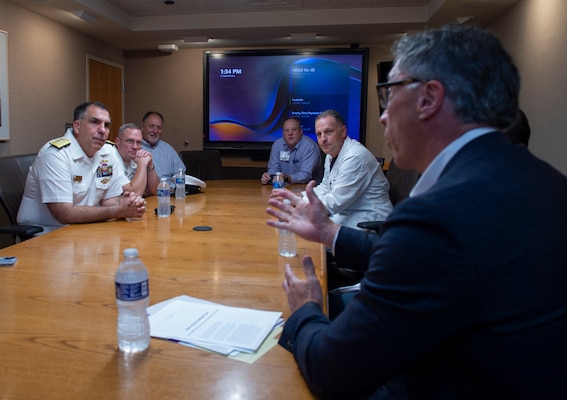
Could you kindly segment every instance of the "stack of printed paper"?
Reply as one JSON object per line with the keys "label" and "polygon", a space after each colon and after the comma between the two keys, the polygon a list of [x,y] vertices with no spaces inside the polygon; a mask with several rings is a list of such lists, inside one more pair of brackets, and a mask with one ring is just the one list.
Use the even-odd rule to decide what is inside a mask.
{"label": "stack of printed paper", "polygon": [[256,351],[274,327],[282,322],[281,312],[263,311],[244,308],[229,307],[186,296],[179,296],[148,308],[150,322],[151,336],[180,342],[195,347],[201,348],[226,355],[234,355],[238,352],[252,353]]}

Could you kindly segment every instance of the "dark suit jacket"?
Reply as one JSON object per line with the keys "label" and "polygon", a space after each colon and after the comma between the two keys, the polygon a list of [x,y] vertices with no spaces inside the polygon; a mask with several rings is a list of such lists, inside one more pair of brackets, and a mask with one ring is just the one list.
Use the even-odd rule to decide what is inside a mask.
{"label": "dark suit jacket", "polygon": [[387,380],[403,372],[410,399],[554,399],[567,397],[567,178],[531,154],[525,147],[510,144],[502,133],[496,132],[475,139],[458,152],[446,167],[437,183],[426,193],[399,203],[384,225],[380,237],[365,236],[363,232],[341,228],[336,246],[336,259],[369,264],[361,290],[349,303],[345,311],[331,324],[315,303],[306,304],[290,317],[285,326],[280,344],[292,351],[310,388],[320,396],[349,398],[372,395]]}

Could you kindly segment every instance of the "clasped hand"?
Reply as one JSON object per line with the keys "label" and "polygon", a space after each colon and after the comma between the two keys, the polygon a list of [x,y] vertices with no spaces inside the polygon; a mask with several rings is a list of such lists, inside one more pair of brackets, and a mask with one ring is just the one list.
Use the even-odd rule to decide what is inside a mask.
{"label": "clasped hand", "polygon": [[124,207],[125,211],[124,218],[142,218],[146,210],[146,200],[140,196],[133,192],[124,192],[120,200],[120,204]]}
{"label": "clasped hand", "polygon": [[138,167],[145,168],[151,167],[153,165],[153,161],[151,153],[145,150],[141,149],[136,152],[136,155],[134,161]]}

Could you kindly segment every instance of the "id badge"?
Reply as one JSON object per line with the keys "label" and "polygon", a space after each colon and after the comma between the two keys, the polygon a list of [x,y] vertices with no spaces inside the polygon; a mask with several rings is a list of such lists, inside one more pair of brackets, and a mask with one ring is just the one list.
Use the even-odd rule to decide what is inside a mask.
{"label": "id badge", "polygon": [[290,159],[290,152],[286,151],[280,151],[280,161],[284,161],[288,162]]}

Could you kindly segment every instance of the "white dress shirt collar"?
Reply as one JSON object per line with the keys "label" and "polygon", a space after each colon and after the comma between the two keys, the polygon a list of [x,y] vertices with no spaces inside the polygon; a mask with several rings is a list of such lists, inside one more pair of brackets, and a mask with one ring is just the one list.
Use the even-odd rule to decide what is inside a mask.
{"label": "white dress shirt collar", "polygon": [[484,127],[470,130],[451,143],[439,153],[426,169],[410,193],[410,198],[424,193],[432,187],[437,181],[442,172],[448,163],[459,150],[471,141],[483,135],[498,130],[491,127]]}

